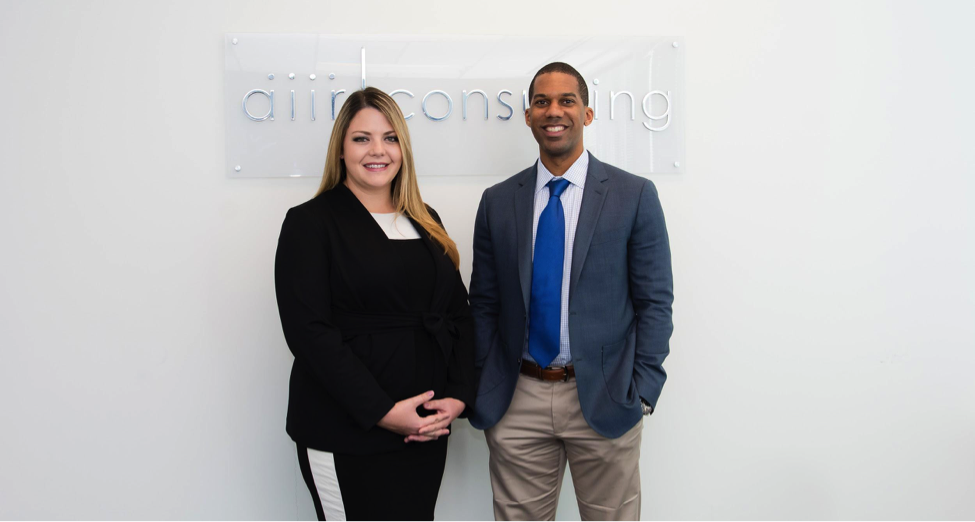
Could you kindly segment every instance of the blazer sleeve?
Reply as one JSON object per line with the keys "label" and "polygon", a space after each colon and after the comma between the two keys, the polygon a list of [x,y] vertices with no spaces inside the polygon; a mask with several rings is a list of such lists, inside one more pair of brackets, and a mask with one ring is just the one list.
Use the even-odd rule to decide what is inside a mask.
{"label": "blazer sleeve", "polygon": [[666,374],[662,365],[669,352],[669,342],[673,329],[672,316],[673,282],[669,241],[661,205],[652,181],[646,180],[641,193],[639,205],[628,247],[629,285],[635,311],[637,315],[636,348],[634,367],[634,378],[639,396],[654,408],[666,379]]}
{"label": "blazer sleeve", "polygon": [[[458,269],[454,274],[453,290],[448,307],[447,314],[458,329],[458,337],[455,341],[448,367],[447,381],[444,396],[457,399],[465,403],[465,409],[459,417],[465,418],[471,413],[476,395],[476,380],[474,368],[474,344],[473,340],[474,332],[470,307],[468,301],[468,294]],[[428,206],[426,207],[435,221],[445,230],[441,219],[435,210]]]}
{"label": "blazer sleeve", "polygon": [[475,367],[478,378],[488,355],[496,344],[500,343],[499,328],[500,303],[498,279],[488,215],[488,190],[483,193],[477,211],[474,228],[473,247],[473,265],[470,290],[470,300],[475,329]]}
{"label": "blazer sleeve", "polygon": [[341,333],[331,322],[331,297],[328,276],[331,259],[323,223],[315,219],[300,207],[289,210],[281,230],[275,263],[275,285],[280,317],[286,341],[296,360],[296,365],[313,375],[322,388],[364,429],[372,428],[395,404],[362,362],[343,341]]}
{"label": "blazer sleeve", "polygon": [[468,295],[462,279],[458,270],[455,277],[454,291],[451,300],[449,315],[459,331],[459,335],[453,347],[451,359],[448,363],[447,383],[445,389],[445,396],[460,400],[465,403],[465,409],[460,416],[466,418],[472,411],[476,394],[476,381],[474,365],[473,324],[468,299]]}

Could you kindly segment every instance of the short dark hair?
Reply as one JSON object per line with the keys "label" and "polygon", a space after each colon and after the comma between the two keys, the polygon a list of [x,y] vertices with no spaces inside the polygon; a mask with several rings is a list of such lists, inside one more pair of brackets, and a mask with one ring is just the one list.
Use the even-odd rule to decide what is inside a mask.
{"label": "short dark hair", "polygon": [[577,81],[582,101],[584,106],[588,106],[589,98],[587,85],[583,77],[575,68],[568,64],[563,62],[552,62],[540,68],[533,78],[530,84],[528,93],[530,102],[533,97],[535,81],[540,75],[550,73],[557,72],[567,74],[574,77]]}

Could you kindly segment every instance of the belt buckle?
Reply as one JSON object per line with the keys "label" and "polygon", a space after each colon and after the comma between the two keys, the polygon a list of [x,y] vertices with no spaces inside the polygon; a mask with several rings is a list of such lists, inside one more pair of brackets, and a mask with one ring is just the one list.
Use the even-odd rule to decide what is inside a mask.
{"label": "belt buckle", "polygon": [[[569,378],[567,367],[563,366],[564,367],[559,367],[563,374],[561,378],[559,380],[562,382],[567,382]],[[552,369],[556,369],[551,367],[550,367]]]}

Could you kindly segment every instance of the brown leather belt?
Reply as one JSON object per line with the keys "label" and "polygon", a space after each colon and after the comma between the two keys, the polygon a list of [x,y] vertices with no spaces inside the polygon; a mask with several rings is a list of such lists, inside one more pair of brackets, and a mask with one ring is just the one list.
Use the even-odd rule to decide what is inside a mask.
{"label": "brown leather belt", "polygon": [[564,367],[546,368],[542,368],[536,364],[527,360],[523,360],[521,367],[521,374],[545,381],[560,381],[565,382],[575,377],[574,367],[570,365]]}

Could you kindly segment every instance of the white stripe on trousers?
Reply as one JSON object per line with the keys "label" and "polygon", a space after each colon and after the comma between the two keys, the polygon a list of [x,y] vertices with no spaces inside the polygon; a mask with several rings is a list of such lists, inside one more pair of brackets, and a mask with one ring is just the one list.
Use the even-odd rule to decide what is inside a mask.
{"label": "white stripe on trousers", "polygon": [[346,521],[346,516],[340,488],[337,477],[335,463],[333,454],[329,452],[307,449],[309,465],[315,486],[327,521]]}

